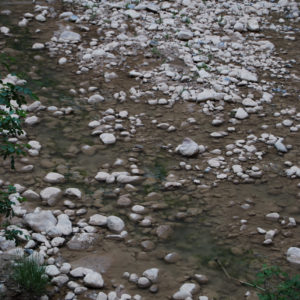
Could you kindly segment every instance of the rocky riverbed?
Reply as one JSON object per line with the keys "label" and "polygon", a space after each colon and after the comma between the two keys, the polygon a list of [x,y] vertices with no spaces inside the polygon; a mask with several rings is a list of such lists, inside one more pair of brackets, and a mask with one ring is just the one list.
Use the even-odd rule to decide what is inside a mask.
{"label": "rocky riverbed", "polygon": [[[11,71],[24,74],[28,85],[39,96],[39,100],[23,105],[28,114],[24,125],[25,133],[18,138],[32,145],[27,156],[16,160],[16,171],[11,170],[9,161],[1,161],[0,186],[12,184],[16,187],[13,226],[32,238],[28,241],[20,235],[22,242],[20,247],[0,236],[1,261],[9,261],[14,254],[23,252],[36,257],[47,265],[46,272],[51,279],[51,289],[42,299],[123,299],[257,299],[255,290],[229,279],[216,262],[216,257],[233,277],[250,282],[263,264],[278,265],[291,274],[297,274],[300,264],[299,224],[300,220],[300,131],[299,2],[286,0],[272,1],[216,1],[184,0],[160,1],[50,0],[46,1],[2,0],[0,4],[0,51],[16,58]],[[20,295],[11,287],[4,269],[0,273],[0,288],[8,299],[31,299],[26,295]],[[11,74],[5,74],[5,81],[17,83],[20,79]],[[16,200],[20,194],[28,200],[21,204]]]}

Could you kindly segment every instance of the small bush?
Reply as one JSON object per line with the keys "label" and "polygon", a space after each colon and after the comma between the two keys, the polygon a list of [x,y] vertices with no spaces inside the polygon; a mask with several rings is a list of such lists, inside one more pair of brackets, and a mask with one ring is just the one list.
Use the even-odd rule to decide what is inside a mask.
{"label": "small bush", "polygon": [[23,289],[30,293],[33,296],[41,296],[46,292],[46,288],[49,282],[49,278],[45,273],[46,266],[40,264],[36,258],[32,257],[24,257],[24,256],[14,261],[12,276],[13,280]]}
{"label": "small bush", "polygon": [[257,279],[253,285],[257,288],[259,287],[260,292],[258,294],[259,300],[295,300],[300,299],[300,276],[298,275],[292,277],[288,274],[282,271],[279,267],[275,266],[269,266],[264,265],[263,269],[256,275]]}

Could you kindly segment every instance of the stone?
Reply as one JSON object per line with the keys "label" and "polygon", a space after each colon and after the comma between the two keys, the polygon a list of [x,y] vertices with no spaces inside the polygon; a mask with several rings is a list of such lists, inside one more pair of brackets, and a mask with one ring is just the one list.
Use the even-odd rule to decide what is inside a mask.
{"label": "stone", "polygon": [[70,235],[72,232],[72,224],[70,220],[68,215],[64,214],[62,214],[57,217],[58,221],[56,228],[59,233],[63,235]]}
{"label": "stone", "polygon": [[192,298],[193,293],[194,294],[199,290],[199,286],[193,283],[184,283],[180,288],[180,290],[173,295],[173,299],[178,300],[183,300],[189,297]]}
{"label": "stone", "polygon": [[44,181],[50,183],[63,183],[65,181],[65,177],[61,174],[55,172],[51,172],[49,173],[44,177]]}
{"label": "stone", "polygon": [[286,255],[287,255],[287,259],[290,263],[300,266],[300,248],[294,247],[290,247],[287,252]]}
{"label": "stone", "polygon": [[95,177],[96,180],[101,181],[106,181],[106,180],[110,175],[109,173],[105,172],[98,172],[96,176]]}
{"label": "stone", "polygon": [[106,294],[102,292],[100,292],[97,296],[96,300],[107,300],[108,299]]}
{"label": "stone", "polygon": [[81,191],[79,189],[75,188],[69,188],[67,189],[66,189],[64,194],[70,197],[74,197],[78,199],[81,199],[82,195]]}
{"label": "stone", "polygon": [[61,274],[61,275],[54,277],[53,278],[51,281],[51,283],[52,283],[57,286],[60,287],[61,287],[69,281],[69,277],[65,274]]}
{"label": "stone", "polygon": [[54,265],[48,265],[47,267],[46,265],[45,272],[45,273],[51,277],[52,277],[56,276],[60,274],[60,272],[56,266]]}
{"label": "stone", "polygon": [[150,268],[152,269],[148,269],[143,272],[143,276],[149,279],[152,283],[156,283],[158,279],[159,271],[159,269],[157,268]]}
{"label": "stone", "polygon": [[100,135],[100,137],[101,141],[105,144],[114,144],[116,141],[116,139],[114,135],[110,133],[104,133]]}
{"label": "stone", "polygon": [[26,125],[32,126],[38,123],[39,123],[40,119],[39,118],[35,116],[30,116],[32,117],[27,117],[24,122],[25,122]]}
{"label": "stone", "polygon": [[173,232],[170,226],[168,225],[160,225],[156,230],[156,235],[161,239],[167,239],[172,233]]}
{"label": "stone", "polygon": [[128,183],[132,183],[140,180],[142,178],[139,176],[137,176],[123,175],[122,174],[117,177],[117,182],[125,184]]}
{"label": "stone", "polygon": [[41,50],[45,48],[45,45],[42,43],[34,43],[32,47],[33,50]]}
{"label": "stone", "polygon": [[280,215],[277,213],[270,213],[268,214],[264,217],[268,220],[273,221],[277,221],[279,219]]}
{"label": "stone", "polygon": [[40,195],[37,193],[29,189],[27,190],[26,191],[22,193],[22,196],[28,200],[32,200],[35,201],[40,200]]}
{"label": "stone", "polygon": [[207,276],[200,274],[195,274],[194,277],[197,282],[201,285],[201,284],[205,284],[208,283],[208,279]]}
{"label": "stone", "polygon": [[91,96],[90,96],[88,100],[88,103],[91,104],[95,104],[101,102],[105,101],[104,100],[104,97],[98,94],[96,94]]}
{"label": "stone", "polygon": [[89,223],[90,225],[103,226],[107,225],[107,217],[103,215],[98,214],[94,214],[96,215],[91,216],[89,220]]}
{"label": "stone", "polygon": [[151,286],[151,281],[147,278],[145,277],[141,277],[139,278],[137,283],[138,287],[143,288],[147,288]]}
{"label": "stone", "polygon": [[43,189],[40,193],[42,200],[46,201],[49,206],[54,206],[58,201],[61,198],[62,192],[59,188],[55,187],[50,187]]}
{"label": "stone", "polygon": [[65,238],[60,237],[56,237],[51,240],[51,245],[54,247],[58,247],[63,245],[65,241]]}
{"label": "stone", "polygon": [[247,28],[249,31],[253,31],[255,32],[260,30],[260,27],[258,22],[257,19],[252,18],[248,20],[247,24]]}
{"label": "stone", "polygon": [[139,13],[136,11],[132,9],[128,9],[130,10],[127,10],[123,13],[133,19],[141,18],[140,17],[140,13]]}
{"label": "stone", "polygon": [[71,250],[85,250],[93,246],[95,243],[97,239],[97,235],[94,233],[76,233],[72,238],[67,244],[67,247]]}
{"label": "stone", "polygon": [[116,216],[109,216],[107,219],[107,226],[111,231],[120,232],[124,229],[125,225],[123,221],[123,220]]}
{"label": "stone", "polygon": [[70,275],[76,278],[80,278],[85,276],[89,273],[94,272],[94,271],[88,268],[80,267],[78,267],[76,268],[71,271],[70,270]]}
{"label": "stone", "polygon": [[64,31],[60,34],[59,39],[60,41],[65,42],[78,42],[82,39],[81,38],[80,34],[79,34],[71,31],[65,30],[67,31]]}
{"label": "stone", "polygon": [[96,288],[102,288],[104,285],[104,281],[101,275],[97,272],[90,272],[85,276],[83,280],[85,284],[87,287]]}
{"label": "stone", "polygon": [[237,112],[236,110],[235,118],[238,119],[242,120],[247,118],[248,117],[248,113],[242,108],[238,108]]}
{"label": "stone", "polygon": [[177,37],[180,40],[187,41],[193,38],[193,32],[189,30],[182,30],[178,32]]}
{"label": "stone", "polygon": [[186,137],[183,141],[181,145],[178,146],[175,150],[175,151],[179,153],[183,156],[188,156],[188,157],[196,155],[199,151],[199,147],[198,144],[191,139]]}
{"label": "stone", "polygon": [[43,210],[45,211],[39,211],[31,213],[28,214],[24,216],[24,219],[25,223],[29,225],[32,229],[33,230],[37,232],[47,232],[57,224],[57,219],[56,219],[51,211],[47,211]]}

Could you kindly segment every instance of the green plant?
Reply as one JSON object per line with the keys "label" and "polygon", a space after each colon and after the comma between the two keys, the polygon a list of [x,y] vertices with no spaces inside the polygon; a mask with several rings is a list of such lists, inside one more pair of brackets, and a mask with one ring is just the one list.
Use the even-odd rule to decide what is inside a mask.
{"label": "green plant", "polygon": [[258,296],[260,300],[293,300],[300,299],[300,274],[293,277],[286,273],[282,271],[279,267],[275,266],[270,266],[264,265],[262,269],[256,276],[257,280],[253,283],[256,288],[259,288]]}
{"label": "green plant", "polygon": [[28,292],[33,296],[39,296],[43,295],[46,291],[47,286],[49,282],[49,279],[45,272],[46,268],[45,266],[39,263],[38,259],[33,256],[29,257],[22,256],[14,261],[12,268],[12,277],[15,282],[22,288]]}
{"label": "green plant", "polygon": [[[12,207],[15,203],[14,202],[10,200],[11,195],[15,193],[16,193],[16,188],[13,186],[9,185],[6,190],[0,190],[0,213],[2,216],[3,214],[6,219],[10,219],[14,216],[14,212]],[[5,228],[4,234],[6,239],[9,240],[14,240],[18,245],[18,235],[22,234],[22,231],[14,229],[9,229],[6,227],[10,224],[7,220],[4,224],[0,224]],[[22,202],[26,200],[22,197],[17,197],[17,201]]]}
{"label": "green plant", "polygon": [[0,79],[0,104],[2,107],[0,110],[0,135],[1,139],[0,146],[0,155],[3,159],[10,158],[11,162],[11,168],[14,169],[15,168],[14,161],[15,155],[26,155],[25,149],[30,147],[29,145],[16,142],[18,143],[12,141],[11,138],[16,138],[24,133],[21,125],[22,121],[26,116],[26,112],[20,107],[26,103],[25,96],[27,95],[36,100],[39,99],[28,88],[13,84],[9,82],[4,83],[4,81]]}
{"label": "green plant", "polygon": [[151,50],[153,56],[157,58],[161,57],[161,54],[157,47],[152,47]]}

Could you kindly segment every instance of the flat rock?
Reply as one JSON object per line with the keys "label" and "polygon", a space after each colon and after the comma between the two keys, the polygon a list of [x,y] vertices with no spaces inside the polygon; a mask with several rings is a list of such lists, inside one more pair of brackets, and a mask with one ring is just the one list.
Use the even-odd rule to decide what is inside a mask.
{"label": "flat rock", "polygon": [[115,138],[114,134],[108,133],[104,133],[100,135],[100,137],[101,141],[105,144],[114,144],[116,142],[116,138]]}

